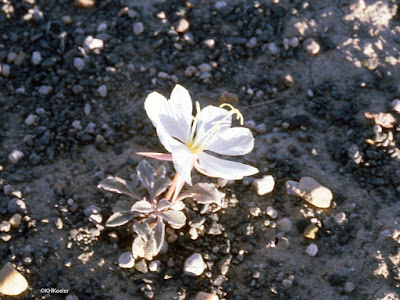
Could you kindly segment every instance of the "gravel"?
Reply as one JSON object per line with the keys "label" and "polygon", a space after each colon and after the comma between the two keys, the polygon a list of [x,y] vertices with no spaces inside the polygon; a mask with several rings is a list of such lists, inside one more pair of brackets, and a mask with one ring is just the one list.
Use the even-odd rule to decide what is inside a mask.
{"label": "gravel", "polygon": [[253,185],[258,196],[262,196],[267,194],[273,191],[275,185],[275,181],[273,177],[274,176],[268,175],[264,176],[262,177],[264,178],[254,180]]}
{"label": "gravel", "polygon": [[194,253],[189,257],[185,260],[184,267],[184,273],[187,275],[196,277],[197,276],[201,275],[204,271],[206,267],[206,265],[204,262],[202,255],[198,253]]}

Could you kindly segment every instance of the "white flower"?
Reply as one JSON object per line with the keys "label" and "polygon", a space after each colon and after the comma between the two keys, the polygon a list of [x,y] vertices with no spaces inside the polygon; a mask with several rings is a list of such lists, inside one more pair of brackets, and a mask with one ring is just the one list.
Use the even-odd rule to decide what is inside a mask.
{"label": "white flower", "polygon": [[[251,132],[248,128],[238,127],[231,128],[232,117],[235,113],[243,123],[243,117],[238,110],[225,103],[222,107],[208,106],[201,110],[198,102],[196,102],[197,117],[192,117],[192,102],[188,91],[180,85],[176,85],[169,100],[157,92],[152,92],[145,101],[145,109],[157,131],[158,136],[162,144],[168,152],[172,153],[172,159],[177,172],[187,183],[191,184],[191,170],[194,166],[199,172],[211,177],[219,177],[231,180],[241,179],[245,176],[249,176],[257,173],[258,169],[248,165],[217,158],[205,152],[207,150],[218,154],[235,156],[249,153],[254,148],[254,139]],[[163,159],[171,159],[171,157],[154,153],[149,156]],[[222,109],[223,106],[229,106],[231,110]]]}

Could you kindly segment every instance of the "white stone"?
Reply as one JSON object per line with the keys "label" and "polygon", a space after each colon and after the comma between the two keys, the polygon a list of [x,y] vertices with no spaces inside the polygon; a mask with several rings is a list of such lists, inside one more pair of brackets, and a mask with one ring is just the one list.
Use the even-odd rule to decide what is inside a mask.
{"label": "white stone", "polygon": [[298,196],[302,196],[302,194],[299,188],[299,182],[294,181],[290,180],[287,180],[285,184],[287,194],[289,195]]}
{"label": "white stone", "polygon": [[219,297],[217,295],[200,291],[196,296],[194,300],[219,300]]}
{"label": "white stone", "polygon": [[133,27],[133,31],[135,35],[139,35],[143,33],[144,31],[144,24],[141,22],[138,22],[134,23]]}
{"label": "white stone", "polygon": [[309,203],[319,208],[329,208],[333,197],[332,192],[327,188],[323,186],[314,179],[310,177],[302,177],[299,183],[299,188],[302,194],[304,199]]}
{"label": "white stone", "polygon": [[182,33],[186,32],[189,28],[190,26],[189,22],[185,19],[184,18],[180,20],[179,21],[177,25],[176,30],[178,33]]}
{"label": "white stone", "polygon": [[84,41],[83,47],[87,52],[90,50],[99,49],[103,49],[104,45],[104,44],[103,40],[96,38],[91,37],[93,36],[87,36]]}
{"label": "white stone", "polygon": [[317,245],[313,244],[311,244],[307,247],[306,252],[308,255],[313,257],[317,255],[318,251],[318,249]]}
{"label": "white stone", "polygon": [[215,47],[215,43],[216,44],[214,39],[208,39],[204,40],[205,47],[206,46],[211,49],[213,49]]}
{"label": "white stone", "polygon": [[18,150],[14,150],[9,154],[8,158],[11,162],[15,164],[18,163],[21,158],[25,156],[24,155],[22,151]]}
{"label": "white stone", "polygon": [[159,260],[154,260],[150,262],[149,265],[149,270],[152,272],[156,272],[160,269],[161,263]]}
{"label": "white stone", "polygon": [[131,253],[132,252],[125,252],[121,254],[118,259],[118,264],[120,268],[127,268],[129,269],[134,267],[135,263],[135,261]]}
{"label": "white stone", "polygon": [[79,57],[75,57],[77,58],[74,58],[73,64],[74,68],[78,70],[79,71],[83,70],[85,64],[83,59]]}
{"label": "white stone", "polygon": [[262,212],[260,208],[258,207],[251,207],[249,211],[251,216],[256,217],[258,217],[262,215]]}
{"label": "white stone", "polygon": [[276,210],[270,206],[268,206],[266,210],[266,214],[272,218],[273,219],[277,218],[278,214]]}
{"label": "white stone", "polygon": [[39,88],[39,93],[42,95],[47,95],[53,90],[52,86],[46,85],[44,85]]}
{"label": "white stone", "polygon": [[320,50],[320,46],[314,39],[310,38],[306,40],[305,40],[303,44],[303,48],[310,54],[314,55],[317,54]]}
{"label": "white stone", "polygon": [[270,175],[265,175],[267,176],[263,176],[263,178],[259,179],[255,179],[253,183],[254,187],[256,191],[257,195],[262,196],[267,194],[273,191],[275,183],[275,182],[274,178]]}
{"label": "white stone", "polygon": [[20,294],[24,292],[28,287],[28,283],[24,276],[16,270],[10,262],[7,262],[0,271],[0,293],[9,296],[15,296]]}
{"label": "white stone", "polygon": [[202,257],[200,253],[195,253],[188,258],[187,258],[184,264],[184,272],[186,275],[193,276],[197,276],[201,275],[204,271],[206,267],[206,266]]}
{"label": "white stone", "polygon": [[20,225],[22,220],[22,216],[21,215],[17,213],[18,214],[15,214],[11,217],[9,221],[11,226],[14,228],[18,228]]}
{"label": "white stone", "polygon": [[400,112],[400,99],[394,99],[391,104],[394,111],[396,112]]}
{"label": "white stone", "polygon": [[98,87],[97,91],[98,91],[100,97],[105,98],[107,95],[107,86],[105,85],[100,85],[102,86]]}
{"label": "white stone", "polygon": [[38,51],[34,51],[32,54],[31,60],[32,64],[36,66],[40,64],[42,60],[42,57],[40,52]]}

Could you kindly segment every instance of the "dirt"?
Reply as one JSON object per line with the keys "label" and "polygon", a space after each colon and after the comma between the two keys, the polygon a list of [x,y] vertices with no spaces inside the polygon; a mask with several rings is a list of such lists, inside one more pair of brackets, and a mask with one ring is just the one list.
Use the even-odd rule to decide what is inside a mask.
{"label": "dirt", "polygon": [[[8,207],[13,198],[21,198],[28,208],[19,212],[23,218],[21,226],[0,232],[0,268],[9,261],[28,281],[29,289],[16,298],[27,299],[193,299],[199,291],[216,294],[222,299],[400,299],[400,216],[399,125],[378,128],[364,113],[390,113],[398,122],[400,115],[394,110],[392,101],[400,98],[400,26],[399,3],[395,1],[226,1],[227,6],[217,10],[217,1],[121,1],[99,1],[90,9],[76,8],[71,1],[5,1],[0,6],[0,105],[0,187],[0,223],[9,221],[14,214]],[[265,131],[252,129],[255,139],[254,151],[235,160],[254,165],[261,171],[252,178],[272,175],[276,181],[274,191],[258,197],[250,179],[226,182],[193,173],[193,182],[211,181],[225,194],[223,210],[200,214],[201,207],[189,201],[185,212],[189,220],[205,217],[204,227],[196,241],[189,238],[190,225],[174,232],[179,236],[158,259],[161,265],[157,272],[141,272],[138,268],[122,269],[118,266],[119,255],[130,250],[133,238],[125,228],[115,230],[104,226],[113,205],[121,197],[98,191],[97,184],[109,174],[127,179],[142,158],[135,153],[141,151],[165,152],[143,108],[145,97],[154,90],[168,97],[176,83],[183,85],[202,106],[216,105],[224,90],[236,94],[239,100],[237,104],[246,121],[253,120],[255,125],[265,124]],[[319,209],[286,192],[285,182],[289,180],[299,181],[304,176],[312,177],[333,192],[333,203],[329,209]],[[205,272],[196,278],[183,273],[184,260],[196,251],[202,255],[207,265]],[[83,40],[90,35],[104,39],[104,48],[83,51]],[[101,209],[101,224],[90,221],[84,210],[93,204]],[[202,63],[210,64],[212,71],[185,76],[188,66],[199,67]],[[319,228],[315,239],[305,238],[304,229],[312,223]],[[173,32],[182,17],[189,21],[189,30],[183,33]],[[7,156],[16,148],[25,154],[17,163],[12,163]],[[42,293],[41,288],[68,288],[68,294]],[[26,55],[21,64],[10,58],[11,51],[18,55],[21,50]],[[41,51],[42,61],[36,66],[31,61],[33,51]],[[84,59],[84,70],[78,70],[72,65],[75,57]],[[347,151],[355,144],[362,158],[352,158]],[[321,47],[313,54],[307,48],[311,38]],[[306,249],[312,243],[319,248],[316,256],[307,255]],[[286,217],[293,227],[283,232],[279,224]],[[285,47],[284,39],[298,38],[299,45]],[[31,113],[39,116],[36,123],[27,126],[26,119]],[[278,213],[276,220],[266,214],[267,207],[273,207]],[[107,85],[107,96],[102,98],[97,88],[103,84]],[[38,92],[42,85],[51,85],[52,91],[47,94]],[[144,31],[135,34],[132,27],[142,21]],[[164,161],[169,177],[174,175],[173,165]],[[32,20],[22,20],[35,7],[36,13]],[[209,234],[211,227],[219,225],[220,234]],[[263,212],[258,217],[250,213],[256,206]],[[215,47],[209,47],[203,43],[207,39],[214,39]],[[63,15],[72,17],[71,25],[62,21]],[[220,273],[224,261],[229,268],[226,274]],[[104,31],[97,30],[100,23],[108,24]],[[79,120],[82,128],[74,128],[72,122]],[[342,212],[346,218],[343,222],[337,221]],[[147,158],[155,167],[161,163]],[[67,35],[61,48],[62,32]]]}

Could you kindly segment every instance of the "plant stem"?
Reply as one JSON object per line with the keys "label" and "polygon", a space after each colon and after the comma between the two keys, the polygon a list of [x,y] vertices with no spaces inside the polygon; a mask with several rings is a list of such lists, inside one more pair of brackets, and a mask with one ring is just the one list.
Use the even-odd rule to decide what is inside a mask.
{"label": "plant stem", "polygon": [[175,190],[176,186],[179,176],[179,175],[180,174],[176,173],[173,180],[171,185],[168,190],[167,195],[166,193],[165,199],[169,201],[173,195],[173,194]]}

